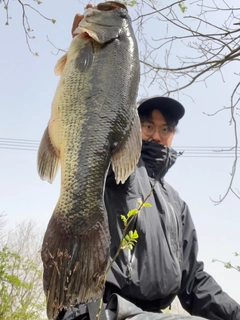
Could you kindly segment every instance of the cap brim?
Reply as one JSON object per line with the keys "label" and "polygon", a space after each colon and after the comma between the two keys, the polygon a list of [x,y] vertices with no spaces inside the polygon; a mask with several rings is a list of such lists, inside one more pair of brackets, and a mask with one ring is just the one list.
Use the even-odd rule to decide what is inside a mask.
{"label": "cap brim", "polygon": [[181,119],[184,116],[185,110],[181,103],[171,98],[167,97],[153,97],[153,98],[146,99],[146,100],[139,104],[138,111],[139,115],[146,112],[145,110],[151,111],[152,110],[156,109],[160,111],[163,115],[166,114],[172,119],[177,121]]}

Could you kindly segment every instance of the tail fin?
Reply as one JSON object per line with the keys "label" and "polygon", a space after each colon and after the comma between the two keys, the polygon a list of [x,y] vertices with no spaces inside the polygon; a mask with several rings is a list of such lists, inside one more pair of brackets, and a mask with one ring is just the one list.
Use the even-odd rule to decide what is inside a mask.
{"label": "tail fin", "polygon": [[44,289],[47,299],[47,314],[49,319],[55,319],[62,309],[66,309],[79,303],[84,303],[98,299],[102,297],[104,286],[104,276],[109,257],[109,251],[110,241],[107,220],[105,217],[86,232],[86,229],[84,234],[75,235],[60,228],[60,224],[57,216],[53,214],[44,237],[41,255],[44,267],[43,281]]}

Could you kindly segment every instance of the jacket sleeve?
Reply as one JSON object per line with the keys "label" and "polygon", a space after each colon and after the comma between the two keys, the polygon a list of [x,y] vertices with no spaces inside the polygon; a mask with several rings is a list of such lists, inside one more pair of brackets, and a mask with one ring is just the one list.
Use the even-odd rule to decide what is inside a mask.
{"label": "jacket sleeve", "polygon": [[183,251],[182,272],[182,279],[181,288],[178,296],[183,308],[191,314],[204,317],[211,320],[240,320],[240,307],[238,303],[228,296],[211,276],[204,271],[203,263],[197,261],[198,247],[197,235],[189,210],[185,203],[182,218]]}

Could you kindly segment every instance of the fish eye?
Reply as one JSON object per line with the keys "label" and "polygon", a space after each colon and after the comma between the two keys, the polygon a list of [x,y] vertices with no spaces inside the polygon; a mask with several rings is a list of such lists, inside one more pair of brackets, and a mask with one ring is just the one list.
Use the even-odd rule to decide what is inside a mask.
{"label": "fish eye", "polygon": [[127,18],[127,12],[122,10],[119,12],[120,17],[123,18]]}

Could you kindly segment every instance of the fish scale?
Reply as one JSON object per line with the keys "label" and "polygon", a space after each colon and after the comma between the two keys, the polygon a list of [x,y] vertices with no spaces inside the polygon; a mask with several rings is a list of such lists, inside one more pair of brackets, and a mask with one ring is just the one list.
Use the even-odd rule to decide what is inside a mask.
{"label": "fish scale", "polygon": [[124,6],[115,2],[106,2],[88,10],[76,31],[77,35],[72,41],[68,53],[58,61],[55,70],[61,76],[52,105],[51,117],[47,128],[44,133],[38,152],[38,171],[41,178],[52,182],[57,172],[58,164],[61,163],[61,185],[60,196],[46,230],[42,247],[42,257],[44,269],[43,279],[44,289],[47,299],[47,314],[49,319],[55,319],[60,311],[79,303],[84,303],[101,298],[104,290],[103,279],[109,259],[110,240],[107,216],[103,200],[106,176],[110,165],[115,173],[117,183],[124,183],[136,166],[141,152],[141,143],[140,124],[136,108],[136,102],[140,71],[137,45],[131,25],[131,20]]}

